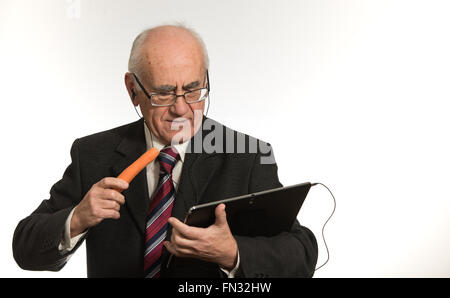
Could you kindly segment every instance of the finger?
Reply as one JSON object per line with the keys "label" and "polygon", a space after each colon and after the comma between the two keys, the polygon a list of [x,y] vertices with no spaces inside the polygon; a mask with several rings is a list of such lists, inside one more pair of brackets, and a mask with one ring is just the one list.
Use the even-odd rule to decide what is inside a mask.
{"label": "finger", "polygon": [[[174,228],[171,235],[170,240],[174,247],[181,247],[186,248],[190,247],[196,243],[194,242],[198,240],[193,240],[188,238],[184,235]],[[192,241],[193,242],[188,242],[188,241]]]}
{"label": "finger", "polygon": [[183,223],[176,218],[171,216],[168,220],[169,224],[171,224],[175,233],[178,232],[184,236],[185,238],[192,239],[198,239],[201,233],[201,231],[199,230],[204,230],[199,228],[189,226]]}
{"label": "finger", "polygon": [[192,250],[178,247],[172,243],[168,241],[164,241],[163,244],[170,253],[178,257],[189,257],[193,255]]}
{"label": "finger", "polygon": [[228,225],[226,217],[225,206],[225,204],[221,203],[223,204],[219,204],[215,209],[215,217],[216,217],[215,221],[215,225],[221,226],[226,225]]}
{"label": "finger", "polygon": [[108,200],[112,200],[122,205],[125,203],[125,197],[121,194],[115,190],[111,189],[101,189],[99,192],[99,196],[104,199]]}
{"label": "finger", "polygon": [[172,233],[171,242],[176,245],[176,247],[182,248],[191,249],[195,246],[196,240],[192,240],[184,237],[182,234],[178,233]]}
{"label": "finger", "polygon": [[105,177],[97,183],[98,186],[102,188],[109,189],[114,189],[123,190],[128,188],[129,184],[125,181],[119,178],[111,177]]}
{"label": "finger", "polygon": [[176,255],[177,253],[175,248],[173,244],[169,241],[164,241],[163,244],[166,248],[171,254]]}
{"label": "finger", "polygon": [[120,213],[117,211],[110,209],[103,209],[101,213],[102,214],[102,218],[105,219],[109,218],[114,219],[119,219],[120,217]]}
{"label": "finger", "polygon": [[189,249],[177,247],[176,252],[177,252],[177,256],[180,257],[190,257],[194,256],[194,255],[191,249]]}
{"label": "finger", "polygon": [[113,200],[101,200],[100,205],[101,208],[106,209],[112,209],[118,211],[120,210],[120,204],[117,202]]}

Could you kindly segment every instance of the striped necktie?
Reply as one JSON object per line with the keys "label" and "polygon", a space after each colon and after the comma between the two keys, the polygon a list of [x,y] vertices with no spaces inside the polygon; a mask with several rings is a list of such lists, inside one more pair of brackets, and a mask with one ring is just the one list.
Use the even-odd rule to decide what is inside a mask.
{"label": "striped necktie", "polygon": [[160,165],[159,179],[157,187],[153,194],[153,198],[150,205],[147,217],[144,262],[144,276],[147,278],[158,278],[160,274],[161,260],[160,261],[163,248],[163,242],[166,237],[168,226],[167,220],[171,215],[175,193],[172,177],[172,171],[180,156],[175,148],[166,147],[160,151],[157,159]]}

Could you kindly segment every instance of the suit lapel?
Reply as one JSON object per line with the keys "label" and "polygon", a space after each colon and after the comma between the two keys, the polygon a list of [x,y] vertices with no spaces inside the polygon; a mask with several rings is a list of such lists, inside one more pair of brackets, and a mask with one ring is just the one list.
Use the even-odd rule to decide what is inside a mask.
{"label": "suit lapel", "polygon": [[[125,199],[125,208],[127,208],[131,215],[139,231],[144,235],[146,217],[149,206],[149,198],[146,172],[144,168],[133,180],[130,184],[128,189],[123,192]],[[116,177],[126,168],[137,159],[146,151],[146,147],[143,123],[143,119],[132,124],[126,135],[115,150],[123,156],[121,158],[112,168],[113,175]]]}
{"label": "suit lapel", "polygon": [[[188,146],[188,151],[185,155],[183,167],[179,186],[172,213],[172,215],[182,221],[184,221],[185,216],[189,208],[206,200],[214,200],[214,198],[203,198],[205,192],[214,176],[214,173],[220,168],[221,158],[222,155],[215,152],[206,154],[204,146],[202,146],[205,136],[212,132],[209,130],[204,130],[204,121],[209,118],[203,117],[203,122],[201,128],[191,140]],[[194,148],[201,148],[201,152],[196,152]],[[198,144],[200,141],[202,144]]]}

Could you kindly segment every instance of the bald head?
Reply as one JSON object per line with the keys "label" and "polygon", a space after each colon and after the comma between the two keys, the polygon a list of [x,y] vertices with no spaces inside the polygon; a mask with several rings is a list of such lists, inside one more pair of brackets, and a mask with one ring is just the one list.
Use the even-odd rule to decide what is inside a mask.
{"label": "bald head", "polygon": [[130,55],[128,66],[129,71],[144,76],[149,75],[150,68],[157,66],[163,66],[160,64],[166,64],[171,61],[175,63],[181,59],[191,57],[201,63],[201,67],[206,70],[209,66],[209,60],[206,48],[200,36],[193,30],[181,25],[168,25],[164,26],[160,26],[148,29],[140,33],[134,40]]}

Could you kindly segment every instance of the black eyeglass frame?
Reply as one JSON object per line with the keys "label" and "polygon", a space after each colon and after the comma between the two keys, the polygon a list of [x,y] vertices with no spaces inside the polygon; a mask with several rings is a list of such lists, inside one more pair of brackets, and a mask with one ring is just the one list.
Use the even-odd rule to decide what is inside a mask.
{"label": "black eyeglass frame", "polygon": [[[162,93],[153,92],[149,93],[147,91],[135,73],[132,73],[136,81],[146,96],[150,101],[151,105],[156,107],[171,106],[175,104],[177,100],[178,97],[183,97],[185,101],[187,104],[191,104],[203,101],[204,100],[209,96],[210,90],[210,85],[208,69],[206,71],[206,87],[195,89],[196,90],[187,91],[180,95],[178,95],[175,93],[166,93],[165,95],[174,95],[175,97],[172,103],[170,104],[157,104],[153,103],[152,99],[152,95],[163,95]],[[188,102],[186,98],[186,94],[201,90],[203,89],[207,89],[207,94],[203,98],[193,102]]]}

